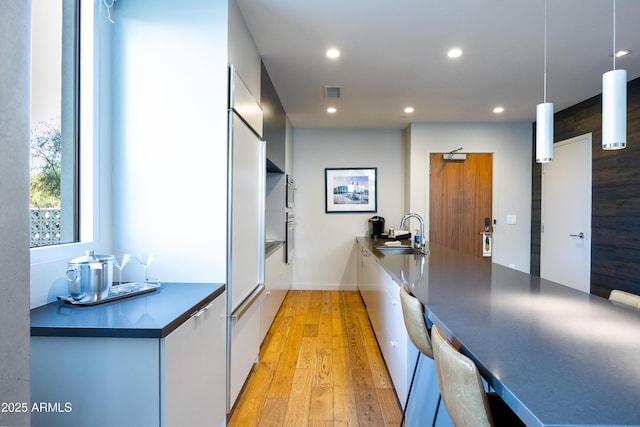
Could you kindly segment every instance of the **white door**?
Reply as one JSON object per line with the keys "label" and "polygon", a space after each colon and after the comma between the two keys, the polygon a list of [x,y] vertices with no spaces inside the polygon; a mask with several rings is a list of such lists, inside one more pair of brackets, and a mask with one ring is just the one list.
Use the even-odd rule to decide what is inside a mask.
{"label": "white door", "polygon": [[592,187],[591,170],[591,133],[554,144],[554,157],[552,162],[543,165],[542,180],[541,220],[542,224],[540,274],[542,278],[554,281],[590,293],[591,225],[591,191]]}

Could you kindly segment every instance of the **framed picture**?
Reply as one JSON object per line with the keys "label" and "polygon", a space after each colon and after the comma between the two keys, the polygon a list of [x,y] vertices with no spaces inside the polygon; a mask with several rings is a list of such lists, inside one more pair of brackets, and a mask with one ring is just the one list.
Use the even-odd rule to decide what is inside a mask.
{"label": "framed picture", "polygon": [[375,212],[377,212],[377,168],[325,168],[325,213],[332,213]]}

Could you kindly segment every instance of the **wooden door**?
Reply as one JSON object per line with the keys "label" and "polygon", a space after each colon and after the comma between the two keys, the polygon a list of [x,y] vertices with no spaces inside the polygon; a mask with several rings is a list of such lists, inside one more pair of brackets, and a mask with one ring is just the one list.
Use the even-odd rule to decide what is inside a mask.
{"label": "wooden door", "polygon": [[482,257],[482,238],[480,234],[484,228],[486,217],[492,222],[492,165],[493,155],[489,153],[482,153],[466,154],[466,160],[443,160],[443,153],[431,153],[430,158],[430,198],[429,238],[430,242],[461,251],[465,253]]}

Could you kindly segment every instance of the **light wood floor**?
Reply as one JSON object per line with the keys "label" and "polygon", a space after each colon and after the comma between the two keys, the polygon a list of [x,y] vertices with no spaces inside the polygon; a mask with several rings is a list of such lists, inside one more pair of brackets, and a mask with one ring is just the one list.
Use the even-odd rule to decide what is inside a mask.
{"label": "light wood floor", "polygon": [[232,427],[263,426],[398,426],[401,418],[401,410],[359,293],[348,291],[289,291],[261,348],[259,359],[237,401],[228,423]]}

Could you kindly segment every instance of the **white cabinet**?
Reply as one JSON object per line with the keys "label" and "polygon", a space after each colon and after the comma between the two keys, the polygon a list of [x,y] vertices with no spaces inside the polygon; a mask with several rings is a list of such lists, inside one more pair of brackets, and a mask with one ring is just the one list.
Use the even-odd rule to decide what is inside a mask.
{"label": "white cabinet", "polygon": [[44,403],[45,410],[32,412],[32,426],[37,427],[84,427],[90,425],[96,427],[129,426],[169,427],[191,425],[223,426],[226,419],[225,402],[225,297],[223,293],[205,307],[198,311],[165,338],[69,337],[31,336],[31,396],[33,402]]}
{"label": "white cabinet", "polygon": [[258,357],[260,345],[264,339],[278,311],[291,284],[292,276],[292,267],[284,262],[284,246],[282,246],[265,259],[265,277],[264,290],[256,300],[237,318],[231,320],[230,372],[228,411],[233,407],[240,392],[254,364]]}
{"label": "white cabinet", "polygon": [[358,286],[364,302],[379,345],[399,399],[404,404],[408,388],[407,373],[407,352],[408,340],[399,299],[399,286],[379,264],[376,257],[360,244],[358,248],[362,261],[362,271],[358,282]]}
{"label": "white cabinet", "polygon": [[222,340],[225,335],[225,301],[223,297],[218,297],[206,306],[199,310],[187,321],[161,341],[160,352],[160,373],[165,372],[160,377],[160,401],[165,404],[161,411],[165,416],[161,426],[180,426],[189,425],[193,426],[218,425],[225,417],[225,350]]}
{"label": "white cabinet", "polygon": [[263,341],[291,285],[292,279],[292,266],[285,263],[285,247],[283,245],[265,260],[265,290],[261,305],[260,342]]}
{"label": "white cabinet", "polygon": [[380,269],[374,256],[367,252],[363,253],[363,283],[361,289],[361,294],[365,303],[369,317],[377,337],[379,342],[380,341],[383,328],[382,295],[384,283]]}
{"label": "white cabinet", "polygon": [[31,422],[33,427],[80,427],[89,426],[102,427],[134,425],[139,426],[160,426],[160,395],[159,339],[138,338],[74,337],[58,337],[36,336],[31,338],[31,402],[59,402],[65,412],[53,411],[31,411]]}
{"label": "white cabinet", "polygon": [[259,332],[260,334],[261,304],[264,293],[261,293],[252,300],[252,296],[245,307],[238,311],[237,316],[232,316],[230,320],[230,333],[229,374],[229,386],[227,406],[227,412],[230,412],[234,405],[236,400],[258,357],[260,343]]}
{"label": "white cabinet", "polygon": [[405,328],[402,310],[400,303],[399,286],[379,265],[377,265],[383,288],[379,295],[381,296],[381,311],[383,338],[380,339],[380,345],[398,396],[404,403],[407,391],[407,352],[408,336]]}

